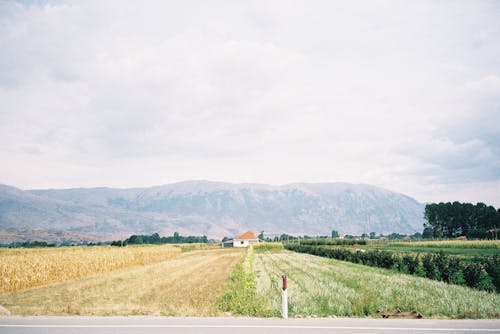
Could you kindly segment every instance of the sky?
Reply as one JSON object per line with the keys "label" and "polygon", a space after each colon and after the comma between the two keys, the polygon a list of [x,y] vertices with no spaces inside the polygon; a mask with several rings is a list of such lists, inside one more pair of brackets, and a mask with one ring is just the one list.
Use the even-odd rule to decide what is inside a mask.
{"label": "sky", "polygon": [[371,184],[406,194],[422,202],[454,201],[483,202],[500,208],[500,1],[228,1],[0,1],[0,183],[24,189],[86,187],[140,187],[199,179],[240,183],[350,182]]}

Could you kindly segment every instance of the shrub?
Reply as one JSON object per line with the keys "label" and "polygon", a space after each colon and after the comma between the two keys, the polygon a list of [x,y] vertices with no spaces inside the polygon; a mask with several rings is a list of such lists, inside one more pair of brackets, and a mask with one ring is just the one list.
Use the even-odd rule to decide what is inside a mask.
{"label": "shrub", "polygon": [[320,246],[288,244],[284,247],[290,250],[325,257],[377,267],[395,270],[400,272],[454,284],[465,285],[481,290],[490,291],[500,291],[500,257],[496,256],[477,262],[471,262],[469,263],[461,262],[459,258],[446,255],[442,252],[437,254],[428,253],[420,257],[420,255],[413,256],[406,254],[401,254],[378,250],[366,250],[362,251],[345,248],[329,248],[324,246]]}
{"label": "shrub", "polygon": [[338,245],[346,246],[353,245],[366,245],[368,241],[361,239],[363,240],[349,239],[335,239],[323,238],[321,239],[310,239],[300,240],[300,244],[302,245],[315,246]]}

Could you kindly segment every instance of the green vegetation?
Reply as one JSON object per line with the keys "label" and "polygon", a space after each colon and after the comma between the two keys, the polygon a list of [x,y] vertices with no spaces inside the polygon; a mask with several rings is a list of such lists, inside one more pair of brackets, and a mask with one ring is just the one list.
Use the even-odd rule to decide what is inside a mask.
{"label": "green vegetation", "polygon": [[417,246],[435,248],[443,248],[466,249],[489,249],[496,250],[500,251],[500,240],[441,240],[439,241],[431,241],[409,242],[389,242],[383,244],[393,246],[405,247],[410,246]]}
{"label": "green vegetation", "polygon": [[11,243],[7,245],[0,245],[0,247],[17,248],[39,248],[52,247],[56,247],[56,244],[52,243],[48,243],[44,241],[29,241],[25,242],[17,242]]}
{"label": "green vegetation", "polygon": [[340,245],[344,246],[353,245],[366,245],[367,241],[366,240],[346,239],[337,239],[326,238],[322,239],[310,239],[302,240],[298,243],[301,245],[306,245],[310,246],[315,245]]}
{"label": "green vegetation", "polygon": [[257,252],[275,251],[279,251],[284,249],[284,247],[282,243],[278,242],[263,242],[265,243],[261,243],[253,245],[253,249]]}
{"label": "green vegetation", "polygon": [[217,303],[219,310],[237,315],[260,316],[274,316],[277,314],[271,310],[264,307],[264,297],[257,295],[256,286],[256,277],[254,267],[254,258],[253,249],[249,248],[247,255],[244,261],[239,263],[232,272],[229,278],[230,282],[227,287],[226,291],[218,301]]}
{"label": "green vegetation", "polygon": [[465,236],[468,238],[477,238],[484,239],[491,238],[497,239],[500,231],[500,209],[496,209],[483,203],[478,203],[474,205],[470,203],[450,202],[437,204],[435,203],[427,204],[425,208],[425,218],[427,221],[424,232],[424,237],[445,238],[452,238],[460,236]]}
{"label": "green vegetation", "polygon": [[158,233],[155,233],[151,235],[133,235],[128,238],[129,239],[123,240],[114,241],[110,244],[113,246],[124,246],[129,244],[133,245],[142,244],[171,244],[194,243],[208,243],[208,240],[206,236],[182,236],[176,231],[172,236],[166,237],[160,237]]}
{"label": "green vegetation", "polygon": [[255,254],[255,268],[257,275],[257,295],[264,299],[266,308],[279,312],[281,303],[281,274],[288,274],[289,316],[348,316],[352,317],[377,316],[376,310],[389,311],[418,311],[426,317],[473,318],[500,318],[500,299],[497,294],[444,283],[414,276],[404,275],[391,270],[377,268],[305,254],[284,251],[275,253],[270,252]]}
{"label": "green vegetation", "polygon": [[183,244],[173,245],[173,247],[180,248],[182,253],[187,252],[203,250],[220,249],[221,247],[219,243],[185,243],[187,244]]}
{"label": "green vegetation", "polygon": [[369,248],[361,249],[356,249],[345,247],[312,246],[295,244],[287,244],[286,248],[293,251],[362,264],[370,266],[391,269],[405,273],[442,281],[449,283],[464,285],[482,290],[500,292],[500,255],[478,259],[474,262],[468,261],[461,261],[459,257],[451,256],[447,255],[442,252],[435,254],[431,253],[415,254],[402,253],[376,249],[371,251]]}
{"label": "green vegetation", "polygon": [[432,241],[410,242],[373,242],[368,244],[367,247],[390,251],[417,253],[438,253],[442,252],[446,254],[460,256],[464,259],[474,260],[476,258],[480,258],[490,256],[500,255],[500,241],[492,240],[471,241],[459,240],[445,240],[441,241]]}

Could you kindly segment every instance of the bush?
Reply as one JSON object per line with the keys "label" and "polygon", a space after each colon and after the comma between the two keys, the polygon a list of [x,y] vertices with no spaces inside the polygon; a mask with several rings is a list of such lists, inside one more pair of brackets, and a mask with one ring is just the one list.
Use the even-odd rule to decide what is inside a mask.
{"label": "bush", "polygon": [[485,262],[485,269],[488,274],[492,279],[492,282],[496,289],[496,291],[500,293],[500,256],[497,255],[490,258],[486,258],[484,262]]}
{"label": "bush", "polygon": [[335,239],[323,238],[321,239],[312,239],[300,240],[300,244],[303,245],[313,246],[334,245],[340,245],[344,246],[353,245],[366,245],[368,241],[364,240],[348,239]]}
{"label": "bush", "polygon": [[496,256],[482,260],[482,262],[463,263],[456,257],[446,255],[443,253],[436,254],[428,253],[420,257],[420,255],[413,256],[406,254],[401,254],[378,250],[365,250],[361,251],[338,247],[339,248],[330,248],[322,246],[318,246],[293,244],[288,244],[284,247],[289,250],[345,261],[394,270],[422,277],[426,277],[433,280],[440,280],[450,283],[469,286],[481,290],[490,291],[500,291],[500,257]]}

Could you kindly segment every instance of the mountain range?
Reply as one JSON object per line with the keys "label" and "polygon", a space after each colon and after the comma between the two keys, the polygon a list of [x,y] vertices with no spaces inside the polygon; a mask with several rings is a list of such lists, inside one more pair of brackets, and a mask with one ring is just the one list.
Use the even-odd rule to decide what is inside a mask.
{"label": "mountain range", "polygon": [[203,181],[187,181],[167,185],[144,188],[116,189],[112,188],[92,188],[24,190],[0,184],[0,243],[34,240],[56,242],[67,240],[101,241],[124,238],[134,234],[149,234],[157,232],[163,236],[178,232],[182,235],[206,235],[210,238],[220,239],[225,236],[234,236],[246,230],[263,231],[267,237],[283,233],[305,235],[329,235],[333,229],[345,234],[378,233],[413,233],[422,231],[424,205],[408,196],[370,185],[342,183],[300,183],[277,186],[261,184],[237,184]]}

